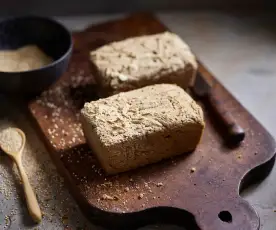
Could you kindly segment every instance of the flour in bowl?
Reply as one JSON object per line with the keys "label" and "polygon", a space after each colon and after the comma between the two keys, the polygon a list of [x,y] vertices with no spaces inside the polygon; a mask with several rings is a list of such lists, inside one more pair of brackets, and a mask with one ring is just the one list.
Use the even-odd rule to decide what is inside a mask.
{"label": "flour in bowl", "polygon": [[0,71],[5,72],[18,72],[27,71],[31,70],[38,69],[51,63],[53,60],[42,51],[35,45],[28,45],[15,50],[0,50]]}

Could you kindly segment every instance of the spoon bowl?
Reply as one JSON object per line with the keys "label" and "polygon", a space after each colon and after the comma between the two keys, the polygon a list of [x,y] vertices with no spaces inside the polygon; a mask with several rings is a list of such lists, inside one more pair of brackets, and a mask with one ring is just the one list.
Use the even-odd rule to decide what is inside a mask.
{"label": "spoon bowl", "polygon": [[11,130],[15,131],[19,134],[22,139],[21,146],[18,150],[14,151],[10,149],[6,146],[0,143],[0,146],[3,151],[8,155],[13,158],[20,157],[22,156],[22,153],[24,149],[26,140],[26,137],[24,133],[21,129],[15,128],[8,128]]}

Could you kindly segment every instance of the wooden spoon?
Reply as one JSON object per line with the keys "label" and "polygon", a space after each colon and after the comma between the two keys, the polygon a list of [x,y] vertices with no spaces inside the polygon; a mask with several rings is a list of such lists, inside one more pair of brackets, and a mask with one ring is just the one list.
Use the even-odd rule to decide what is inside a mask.
{"label": "wooden spoon", "polygon": [[[40,208],[34,192],[31,186],[26,173],[23,166],[22,162],[22,158],[21,158],[23,150],[25,146],[26,139],[25,135],[23,131],[17,128],[8,128],[7,130],[1,131],[4,132],[6,131],[6,139],[8,140],[2,140],[0,141],[0,145],[1,149],[13,159],[17,166],[22,180],[26,200],[28,209],[30,214],[34,221],[38,223],[41,222],[42,216]],[[12,136],[7,132],[17,132],[20,136],[22,139],[21,145],[17,142],[17,144],[18,148],[12,147],[11,144],[6,142],[12,142]],[[20,141],[18,137],[17,135],[17,141],[19,141]]]}

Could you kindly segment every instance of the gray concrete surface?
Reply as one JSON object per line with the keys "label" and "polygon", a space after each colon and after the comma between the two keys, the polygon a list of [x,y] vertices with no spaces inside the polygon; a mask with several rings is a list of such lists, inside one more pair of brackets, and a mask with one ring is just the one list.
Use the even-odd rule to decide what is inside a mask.
{"label": "gray concrete surface", "polygon": [[[186,13],[163,13],[157,14],[163,22],[187,41],[197,55],[217,77],[266,128],[276,138],[276,124],[274,120],[276,116],[276,71],[275,67],[276,59],[276,40],[275,21],[272,16],[263,14],[259,15],[227,14],[211,12],[202,12]],[[21,200],[22,193],[16,179],[10,175],[17,171],[9,170],[11,163],[6,157],[0,154],[0,172],[6,171],[0,178],[1,184],[11,180],[9,186],[15,186],[16,189],[11,192],[9,199],[5,199],[4,194],[0,186],[0,230],[5,229],[5,215],[9,216],[11,222],[9,229],[64,229],[64,225],[68,225],[68,229],[100,229],[87,222],[80,212],[74,201],[70,196],[62,183],[62,179],[55,177],[56,172],[43,146],[37,138],[35,133],[26,118],[26,111],[21,103],[12,101],[1,95],[0,100],[1,107],[0,114],[0,129],[10,124],[23,128],[29,138],[29,148],[26,158],[31,159],[35,158],[37,162],[48,163],[44,175],[48,172],[52,175],[50,179],[51,183],[48,187],[44,179],[44,186],[50,189],[49,196],[56,199],[50,200],[43,208],[53,210],[51,219],[46,216],[40,226],[31,226],[24,204]],[[276,167],[269,176],[269,177],[259,184],[243,192],[242,196],[254,206],[261,218],[261,230],[276,230],[276,224],[276,178]],[[89,24],[98,22],[114,16],[99,15],[94,16],[67,18],[57,18],[71,29],[82,29]],[[173,229],[173,227],[158,226],[160,227],[148,227],[143,229]],[[67,202],[62,202],[58,198],[62,196]],[[66,223],[64,223],[64,213],[66,213]],[[36,188],[37,193],[41,191]]]}

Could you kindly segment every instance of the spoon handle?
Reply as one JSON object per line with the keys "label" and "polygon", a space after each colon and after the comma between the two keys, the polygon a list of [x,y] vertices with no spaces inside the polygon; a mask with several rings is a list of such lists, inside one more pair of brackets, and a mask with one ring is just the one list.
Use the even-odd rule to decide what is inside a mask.
{"label": "spoon handle", "polygon": [[17,163],[18,168],[23,184],[24,191],[28,209],[31,216],[36,223],[37,223],[41,222],[42,216],[40,208],[35,194],[30,184],[29,180],[25,171],[22,163],[21,158],[16,157],[14,158],[16,165]]}

